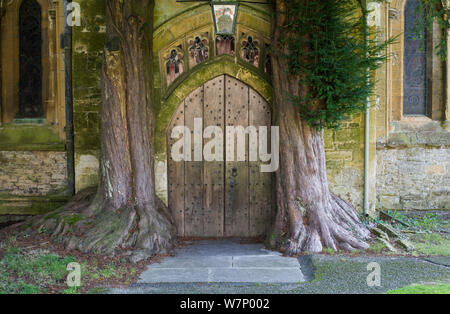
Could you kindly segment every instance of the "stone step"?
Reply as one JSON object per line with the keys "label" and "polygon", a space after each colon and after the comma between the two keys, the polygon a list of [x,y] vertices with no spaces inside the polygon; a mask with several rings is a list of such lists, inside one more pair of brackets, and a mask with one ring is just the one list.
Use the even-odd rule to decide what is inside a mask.
{"label": "stone step", "polygon": [[146,271],[142,273],[138,283],[142,284],[159,283],[296,283],[305,281],[299,262],[296,258],[283,257],[278,253],[265,250],[262,244],[241,244],[228,241],[212,242],[202,242],[178,249],[175,256],[166,258],[159,263],[149,265]]}

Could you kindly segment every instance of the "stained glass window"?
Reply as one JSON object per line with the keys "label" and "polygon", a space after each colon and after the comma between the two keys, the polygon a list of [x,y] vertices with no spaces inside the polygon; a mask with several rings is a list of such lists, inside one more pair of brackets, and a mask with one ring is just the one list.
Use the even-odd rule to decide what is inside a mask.
{"label": "stained glass window", "polygon": [[416,27],[421,21],[420,0],[408,0],[405,6],[405,21],[404,44],[404,115],[427,115],[427,34],[425,26]]}
{"label": "stained glass window", "polygon": [[41,18],[41,8],[36,0],[24,0],[21,5],[19,11],[19,46],[20,51],[19,60],[20,64],[19,99],[19,109],[18,118],[42,118],[44,115],[42,103],[42,41]]}

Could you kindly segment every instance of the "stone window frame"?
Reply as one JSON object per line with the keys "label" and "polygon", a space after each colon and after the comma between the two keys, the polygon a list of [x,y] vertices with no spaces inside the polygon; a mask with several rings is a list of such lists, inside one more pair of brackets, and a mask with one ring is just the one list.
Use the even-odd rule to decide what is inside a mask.
{"label": "stone window frame", "polygon": [[[41,7],[42,17],[42,67],[43,71],[42,76],[42,101],[44,112],[44,123],[52,126],[61,139],[64,139],[65,113],[65,71],[63,55],[63,48],[61,48],[61,39],[60,35],[64,33],[65,18],[64,15],[64,0],[36,0]],[[9,124],[17,122],[16,117],[19,106],[19,35],[19,10],[23,0],[14,0],[6,6],[3,17],[1,19],[1,32],[0,55],[2,65],[0,74],[2,79],[0,113],[0,126],[3,124]],[[40,120],[35,123],[41,123]]]}
{"label": "stone window frame", "polygon": [[387,5],[388,13],[388,37],[398,37],[397,41],[389,47],[390,60],[388,62],[388,95],[388,119],[390,122],[397,121],[408,123],[416,121],[421,122],[436,120],[440,121],[444,120],[445,106],[444,84],[446,67],[445,64],[436,53],[435,47],[440,41],[443,35],[440,31],[438,24],[434,22],[433,31],[428,33],[427,52],[427,78],[428,92],[427,115],[404,115],[403,110],[404,87],[403,83],[404,69],[404,27],[405,20],[404,11],[407,0],[394,0]]}

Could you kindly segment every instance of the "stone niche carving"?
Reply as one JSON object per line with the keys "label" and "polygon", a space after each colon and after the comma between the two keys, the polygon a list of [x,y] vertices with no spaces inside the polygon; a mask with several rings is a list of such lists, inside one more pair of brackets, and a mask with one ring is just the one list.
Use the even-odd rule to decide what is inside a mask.
{"label": "stone niche carving", "polygon": [[255,66],[255,67],[259,67],[260,57],[259,40],[255,39],[254,36],[249,36],[243,37],[246,39],[242,41],[241,58],[245,61]]}
{"label": "stone niche carving", "polygon": [[180,45],[170,48],[164,58],[166,67],[166,73],[167,87],[174,82],[176,78],[177,78],[184,72],[183,59],[184,54],[183,53],[182,45]]}
{"label": "stone niche carving", "polygon": [[235,39],[233,36],[227,35],[217,35],[216,38],[216,47],[217,55],[221,55],[226,54],[234,56],[235,54]]}
{"label": "stone niche carving", "polygon": [[197,65],[209,59],[209,38],[208,33],[203,34],[205,35],[200,35],[188,40],[189,48],[189,63],[190,69]]}

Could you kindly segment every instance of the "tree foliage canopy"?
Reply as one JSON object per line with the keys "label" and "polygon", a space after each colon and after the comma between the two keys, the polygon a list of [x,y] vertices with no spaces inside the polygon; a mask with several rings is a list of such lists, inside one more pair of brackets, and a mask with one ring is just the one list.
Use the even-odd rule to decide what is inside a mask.
{"label": "tree foliage canopy", "polygon": [[416,13],[419,17],[414,30],[415,33],[419,34],[425,25],[428,32],[432,33],[435,24],[443,36],[441,36],[441,40],[436,44],[435,49],[436,55],[440,56],[442,60],[446,61],[447,55],[447,38],[446,33],[450,27],[449,19],[448,18],[449,10],[448,6],[450,3],[447,4],[447,0],[421,0],[418,8]]}
{"label": "tree foliage canopy", "polygon": [[302,119],[308,122],[311,126],[331,128],[338,128],[341,122],[350,115],[365,110],[367,99],[372,93],[375,81],[368,79],[368,75],[378,69],[386,59],[386,48],[391,40],[380,43],[376,42],[374,34],[375,30],[367,29],[366,24],[367,13],[356,0],[334,0],[308,1],[286,0],[285,14],[288,22],[286,26],[288,35],[284,38],[281,44],[287,46],[288,53],[283,53],[282,57],[288,60],[289,68],[285,70],[290,74],[300,78],[299,84],[305,84],[310,87],[307,96],[293,96],[293,103],[298,107]]}

